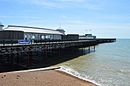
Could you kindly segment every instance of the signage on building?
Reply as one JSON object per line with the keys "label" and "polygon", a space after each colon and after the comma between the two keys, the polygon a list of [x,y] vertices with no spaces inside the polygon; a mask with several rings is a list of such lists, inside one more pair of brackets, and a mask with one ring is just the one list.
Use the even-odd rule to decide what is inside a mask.
{"label": "signage on building", "polygon": [[32,42],[29,40],[18,40],[18,43],[21,44],[30,44]]}

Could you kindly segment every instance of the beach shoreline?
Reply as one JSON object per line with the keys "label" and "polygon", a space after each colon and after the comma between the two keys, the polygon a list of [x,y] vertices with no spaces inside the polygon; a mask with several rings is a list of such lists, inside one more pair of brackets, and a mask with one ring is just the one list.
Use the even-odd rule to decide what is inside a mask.
{"label": "beach shoreline", "polygon": [[97,86],[97,85],[91,82],[84,80],[78,78],[62,71],[56,70],[57,68],[52,69],[54,68],[51,69],[39,70],[36,69],[28,71],[29,70],[21,71],[10,72],[4,73],[0,73],[0,85],[5,86]]}

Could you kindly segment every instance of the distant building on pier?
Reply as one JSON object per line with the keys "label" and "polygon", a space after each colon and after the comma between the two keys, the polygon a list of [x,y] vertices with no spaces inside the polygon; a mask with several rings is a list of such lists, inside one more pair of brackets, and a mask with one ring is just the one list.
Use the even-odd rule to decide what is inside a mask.
{"label": "distant building on pier", "polygon": [[3,30],[4,24],[3,26],[1,22],[0,24],[0,31]]}
{"label": "distant building on pier", "polygon": [[96,39],[96,36],[94,36],[91,34],[86,34],[84,35],[80,35],[79,38],[81,40],[87,40]]}
{"label": "distant building on pier", "polygon": [[37,42],[41,42],[45,40],[45,41],[56,40],[72,41],[75,40],[89,40],[96,39],[96,36],[94,36],[91,34],[80,35],[78,34],[69,34],[65,35],[65,31],[62,29],[58,29],[56,30],[44,28],[35,27],[25,26],[9,25],[5,28],[3,30],[4,24],[3,26],[0,22],[0,41],[13,41],[17,42],[22,40],[22,41],[26,40]]}
{"label": "distant building on pier", "polygon": [[24,32],[24,39],[31,40],[61,40],[62,39],[62,35],[66,34],[64,32],[66,31],[62,30],[56,30],[44,28],[35,27],[23,26],[9,25],[8,26],[8,27],[3,30],[6,31],[11,31],[15,32],[16,31],[20,31]]}
{"label": "distant building on pier", "polygon": [[79,40],[79,34],[66,34],[68,35],[63,35],[62,38],[62,40],[71,40],[69,41],[74,40]]}

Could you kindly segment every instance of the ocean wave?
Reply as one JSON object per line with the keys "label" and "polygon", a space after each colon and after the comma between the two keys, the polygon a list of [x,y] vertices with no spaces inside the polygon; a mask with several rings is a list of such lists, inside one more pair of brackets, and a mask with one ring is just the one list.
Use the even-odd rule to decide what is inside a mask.
{"label": "ocean wave", "polygon": [[82,75],[73,69],[67,66],[61,66],[59,67],[61,68],[56,70],[61,71],[76,77],[82,80],[88,81],[97,85],[98,86],[102,86],[96,82],[96,81],[88,79],[89,76],[83,75]]}

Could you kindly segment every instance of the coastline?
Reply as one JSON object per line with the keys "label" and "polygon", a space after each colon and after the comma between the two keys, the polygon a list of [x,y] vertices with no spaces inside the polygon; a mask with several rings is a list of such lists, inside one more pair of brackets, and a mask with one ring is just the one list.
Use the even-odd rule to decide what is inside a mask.
{"label": "coastline", "polygon": [[18,86],[16,85],[21,86],[97,86],[97,85],[89,81],[83,80],[78,78],[63,71],[58,70],[56,70],[60,68],[58,67],[56,68],[46,68],[30,70],[10,72],[4,73],[0,73],[0,84],[3,86]]}

